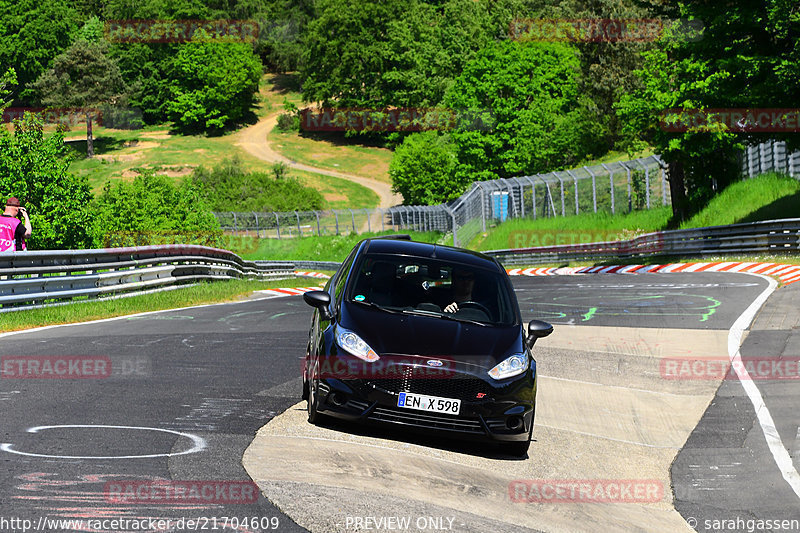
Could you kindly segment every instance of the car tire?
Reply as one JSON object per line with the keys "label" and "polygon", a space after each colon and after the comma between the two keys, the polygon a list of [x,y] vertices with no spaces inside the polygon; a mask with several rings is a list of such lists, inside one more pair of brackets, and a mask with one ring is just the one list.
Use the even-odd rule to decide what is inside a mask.
{"label": "car tire", "polygon": [[320,421],[321,417],[318,411],[319,399],[319,383],[318,378],[312,378],[312,382],[308,386],[307,410],[308,414],[308,422],[315,425]]}

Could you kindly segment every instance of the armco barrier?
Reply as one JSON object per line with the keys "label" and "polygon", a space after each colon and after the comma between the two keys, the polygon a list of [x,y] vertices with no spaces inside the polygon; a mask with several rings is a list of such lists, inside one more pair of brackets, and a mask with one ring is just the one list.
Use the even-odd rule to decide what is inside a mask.
{"label": "armco barrier", "polygon": [[497,250],[483,252],[495,257],[504,265],[530,265],[580,260],[596,260],[640,257],[657,255],[664,256],[699,256],[737,254],[784,254],[800,252],[800,218],[760,222],[667,231],[646,234],[627,241],[601,242],[596,243]]}
{"label": "armco barrier", "polygon": [[163,245],[155,246],[90,250],[65,250],[0,253],[0,312],[28,307],[45,305],[82,297],[95,297],[119,293],[134,294],[151,289],[211,279],[282,279],[292,277],[295,265],[290,262],[246,262],[230,251],[195,245]]}

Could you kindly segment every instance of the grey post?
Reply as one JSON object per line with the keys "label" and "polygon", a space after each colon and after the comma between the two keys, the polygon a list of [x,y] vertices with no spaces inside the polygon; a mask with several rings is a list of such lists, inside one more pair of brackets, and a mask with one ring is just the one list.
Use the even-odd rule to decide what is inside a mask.
{"label": "grey post", "polygon": [[615,214],[615,194],[613,176],[613,172],[605,163],[601,163],[601,165],[604,169],[608,171],[609,175],[610,187],[610,192],[611,208],[612,214]]}
{"label": "grey post", "polygon": [[566,170],[567,174],[571,176],[574,181],[575,203],[575,215],[579,214],[579,208],[578,185],[578,179],[576,175],[570,170]]}
{"label": "grey post", "polygon": [[582,167],[591,175],[592,180],[593,202],[593,207],[595,214],[597,211],[597,205],[596,182],[596,178],[594,173],[586,166]]}
{"label": "grey post", "polygon": [[627,188],[628,210],[629,214],[632,210],[632,201],[631,178],[631,170],[625,162],[619,163],[625,168],[627,175]]}
{"label": "grey post", "polygon": [[559,175],[554,171],[552,173],[558,180],[560,184],[561,200],[562,213],[562,217],[565,216],[565,198],[564,200],[565,192],[564,185],[563,181]]}
{"label": "grey post", "polygon": [[646,200],[646,206],[649,210],[651,206],[650,199],[650,188],[649,171],[649,167],[643,164],[640,159],[636,159],[635,162],[642,167],[645,171]]}
{"label": "grey post", "polygon": [[276,221],[276,225],[277,235],[278,239],[281,239],[279,217],[277,212],[273,212],[274,216],[275,214]]}

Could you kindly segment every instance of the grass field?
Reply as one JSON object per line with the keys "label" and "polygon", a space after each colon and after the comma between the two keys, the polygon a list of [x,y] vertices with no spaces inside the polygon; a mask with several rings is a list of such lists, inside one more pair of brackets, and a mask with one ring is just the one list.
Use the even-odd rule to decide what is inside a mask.
{"label": "grass field", "polygon": [[[615,215],[606,212],[582,214],[572,216],[536,219],[513,219],[500,224],[475,238],[468,246],[473,249],[488,250],[625,239],[644,233],[668,229],[672,215],[671,207],[661,207],[655,209]],[[800,201],[800,182],[787,176],[769,174],[760,177],[735,183],[718,195],[701,211],[679,226],[683,229],[782,218],[797,218]]]}
{"label": "grass field", "polygon": [[388,172],[393,152],[385,148],[367,146],[358,144],[357,139],[347,140],[335,134],[319,134],[303,136],[296,132],[282,133],[276,128],[267,136],[274,150],[294,161],[320,168],[332,170],[374,179],[388,183],[391,182]]}
{"label": "grass field", "polygon": [[[386,231],[374,233],[353,234],[285,239],[259,239],[257,245],[242,254],[243,259],[254,260],[298,260],[321,261],[342,261],[356,244],[361,240],[369,237],[394,233]],[[436,232],[423,232],[403,231],[411,236],[414,241],[450,244],[450,242],[445,242],[446,236]]]}

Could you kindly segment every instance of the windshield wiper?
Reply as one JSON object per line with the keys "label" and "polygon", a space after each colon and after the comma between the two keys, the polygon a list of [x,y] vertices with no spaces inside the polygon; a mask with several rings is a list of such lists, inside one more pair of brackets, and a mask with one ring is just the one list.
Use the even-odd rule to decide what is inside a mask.
{"label": "windshield wiper", "polygon": [[350,303],[354,303],[365,306],[377,309],[386,312],[396,314],[402,314],[401,310],[387,308],[377,304],[373,302],[362,301],[356,300],[350,300]]}
{"label": "windshield wiper", "polygon": [[490,323],[469,319],[457,317],[455,316],[436,312],[413,309],[406,309],[401,312],[407,314],[437,318],[454,321],[463,322],[484,326],[490,325]]}

